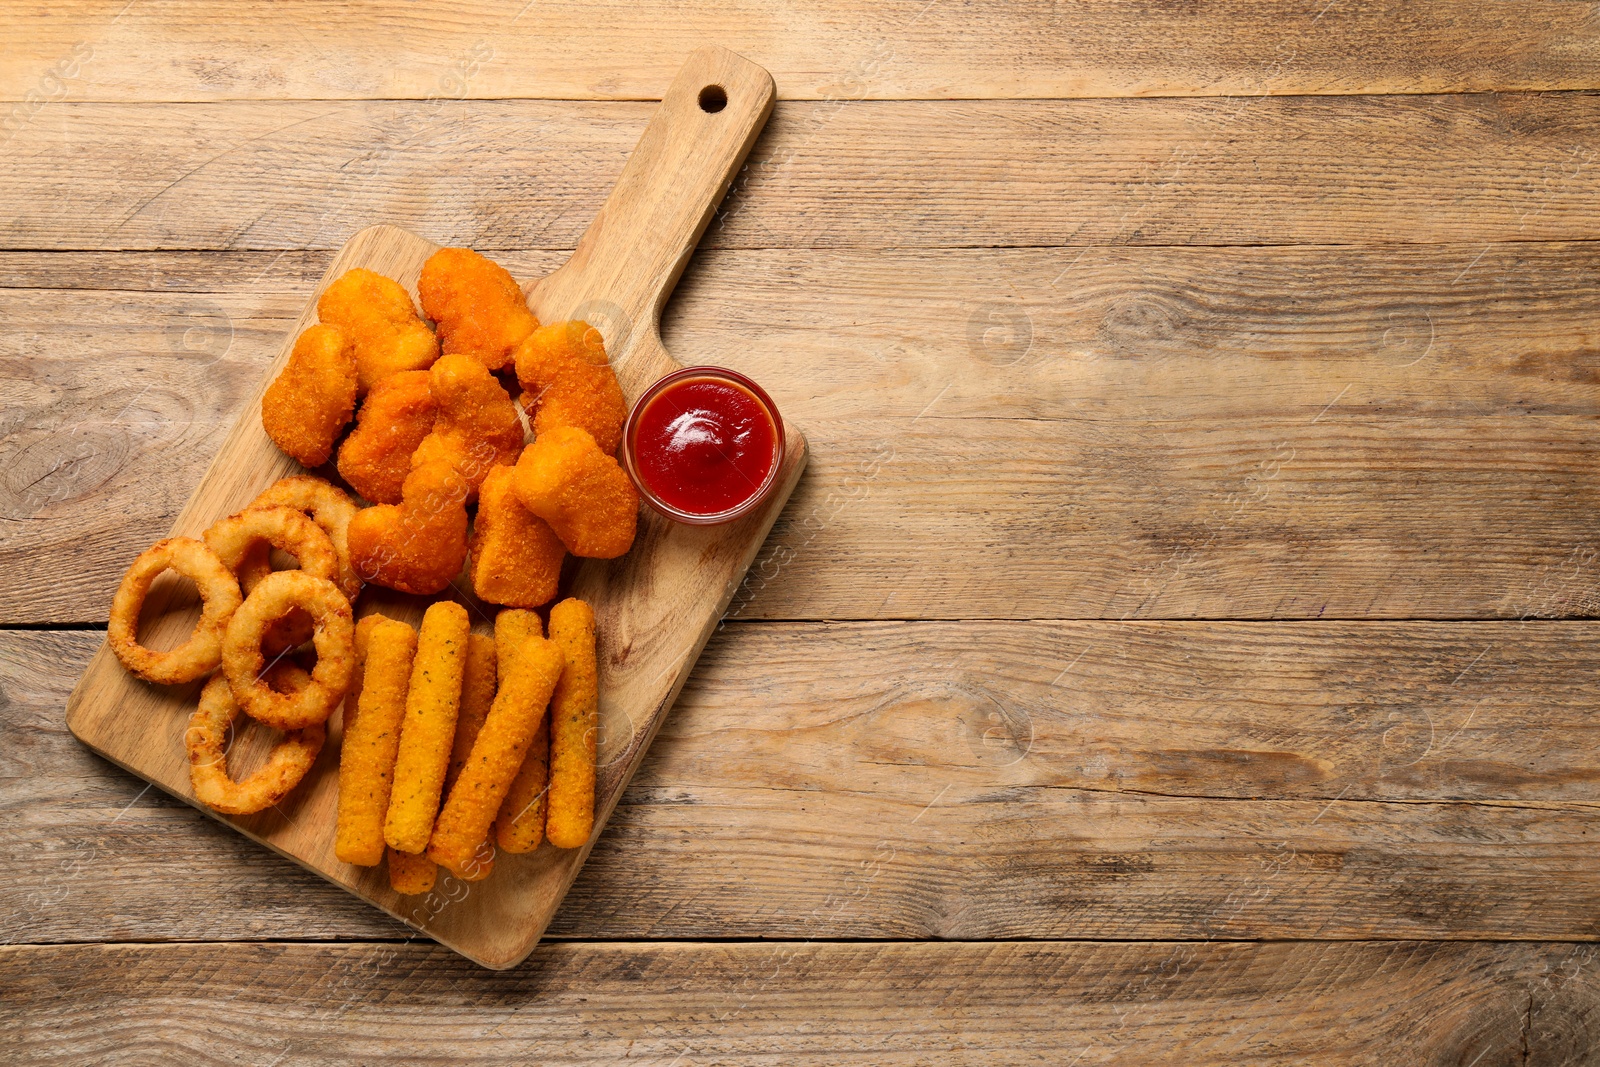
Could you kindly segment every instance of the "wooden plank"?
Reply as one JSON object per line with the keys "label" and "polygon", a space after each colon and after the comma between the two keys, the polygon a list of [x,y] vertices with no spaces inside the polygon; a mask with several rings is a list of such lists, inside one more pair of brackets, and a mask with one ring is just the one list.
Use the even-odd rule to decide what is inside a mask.
{"label": "wooden plank", "polygon": [[1310,4],[1264,7],[1239,0],[1196,7],[1155,7],[1129,2],[1056,5],[1026,0],[995,10],[903,0],[882,3],[746,0],[705,8],[660,2],[533,5],[507,0],[438,4],[384,2],[339,9],[302,0],[253,11],[203,2],[124,7],[122,1],[37,6],[11,0],[0,11],[13,39],[0,64],[0,99],[60,99],[214,100],[219,98],[524,97],[655,99],[687,53],[707,40],[726,45],[772,70],[784,99],[851,100],[872,97],[1035,97],[1416,92],[1596,88],[1600,78],[1594,28],[1582,6],[1541,0],[1508,7],[1457,0],[1362,5]]}
{"label": "wooden plank", "polygon": [[[736,615],[765,618],[1506,618],[1590,616],[1600,599],[1592,516],[1600,505],[1599,452],[1591,417],[1384,418],[1342,414],[1335,391],[1322,418],[1102,422],[909,417],[807,421],[811,464],[734,602]],[[63,438],[47,430],[17,431],[7,451],[16,535],[0,547],[10,618],[33,622],[100,621],[128,561],[160,535],[220,434],[166,416],[187,406],[181,380],[136,395],[139,412],[156,408],[153,449],[134,452],[120,430],[70,422]],[[106,524],[108,506],[126,518]]]}
{"label": "wooden plank", "polygon": [[[771,78],[767,72],[726,50],[706,47],[691,54],[657,110],[612,194],[568,263],[537,283],[528,304],[547,323],[576,317],[586,302],[612,308],[627,326],[606,328],[607,350],[624,395],[634,400],[659,378],[680,367],[661,344],[657,327],[660,310],[773,105]],[[780,432],[787,438],[764,502],[736,521],[712,526],[688,526],[645,511],[630,552],[618,559],[584,561],[569,589],[593,608],[599,663],[599,768],[593,798],[595,831],[602,827],[805,466],[806,442],[791,419]],[[542,849],[498,861],[499,875],[474,886],[470,898],[448,912],[423,914],[391,888],[383,870],[358,867],[334,857],[339,723],[333,722],[328,746],[289,800],[254,815],[222,820],[486,967],[513,967],[536,944],[592,846]],[[105,757],[198,807],[183,741],[197,686],[154,686],[126,671],[107,644],[91,661],[68,701],[68,726],[76,737]],[[262,394],[291,357],[287,339],[170,532],[198,538],[211,523],[244,507],[275,480],[299,468],[269,439],[259,416]],[[317,319],[316,297],[341,274],[360,266],[394,279],[416,296],[417,278],[438,246],[393,227],[375,227],[358,234],[333,261],[290,335],[297,336]],[[200,605],[168,599],[166,614],[155,605],[143,640],[156,644],[194,628]],[[386,597],[359,602],[361,612],[380,609],[419,624],[427,599]],[[721,105],[705,107],[704,87],[719,87]]]}
{"label": "wooden plank", "polygon": [[64,713],[68,694],[103,639],[102,633],[0,632],[0,728],[7,740],[0,762],[0,806],[6,851],[20,877],[1,896],[7,941],[133,940],[205,937],[260,939],[295,934],[309,939],[403,936],[405,928],[327,883],[96,756],[67,732]]}
{"label": "wooden plank", "polygon": [[[1600,317],[1600,243],[1510,242],[1443,246],[881,250],[720,249],[697,254],[671,300],[662,332],[669,347],[694,360],[743,369],[784,393],[785,409],[803,421],[840,416],[919,415],[1108,420],[1320,415],[1337,393],[1339,412],[1378,415],[1600,415],[1600,368],[1596,365],[1593,322]],[[228,345],[226,359],[265,363],[331,259],[323,252],[0,252],[0,312],[11,327],[0,353],[18,374],[7,382],[29,425],[47,425],[52,408],[20,392],[23,367],[62,390],[78,390],[93,365],[121,358],[177,375],[179,358]],[[564,251],[515,250],[495,253],[518,277],[533,281],[561,264]]]}
{"label": "wooden plank", "polygon": [[[706,238],[709,247],[883,247],[1419,243],[1594,239],[1600,235],[1600,95],[1495,95],[1040,101],[797,103],[781,105]],[[205,103],[186,106],[65,102],[20,130],[6,147],[6,180],[0,187],[0,246],[30,249],[334,249],[365,224],[394,223],[437,242],[489,249],[572,246],[615,179],[653,104],[494,100],[443,103],[306,101]]]}
{"label": "wooden plank", "polygon": [[1590,1021],[1600,1006],[1593,946],[1556,944],[1082,944],[779,944],[546,945],[519,971],[485,975],[443,952],[418,945],[243,945],[83,946],[0,950],[0,1015],[12,1036],[14,1054],[32,1063],[184,1061],[192,1064],[373,1062],[403,1050],[411,1062],[508,1063],[537,1048],[542,1061],[567,1063],[1002,1064],[1180,1063],[1191,1065],[1427,1063],[1489,1065],[1579,1063],[1592,1051]]}
{"label": "wooden plank", "polygon": [[[558,937],[613,938],[1589,938],[1600,906],[1600,864],[1593,851],[1598,626],[1594,623],[1402,624],[1089,623],[737,624],[714,638],[550,929]],[[0,842],[10,860],[0,906],[10,940],[56,941],[374,937],[403,932],[295,868],[99,762],[64,731],[65,694],[99,635],[11,633],[0,636],[0,723],[10,741],[0,759]]]}
{"label": "wooden plank", "polygon": [[[1586,615],[1594,591],[1588,531],[1589,468],[1561,456],[1584,449],[1600,400],[1594,341],[1600,244],[1575,242],[1370,249],[1319,248],[894,251],[890,253],[722,250],[697,257],[666,317],[666,344],[687,358],[736,367],[765,382],[790,417],[831,436],[801,491],[808,510],[791,509],[742,610],[751,617],[1198,614]],[[0,256],[0,277],[19,289],[0,289],[0,313],[12,328],[0,353],[1,622],[100,622],[126,562],[168,528],[328,261],[309,253],[11,253]],[[952,459],[973,474],[979,501],[1001,521],[1019,571],[1004,567],[961,587],[948,581],[949,559],[989,551],[994,534],[938,508],[922,517],[928,533],[903,528],[920,474]],[[564,256],[527,250],[502,257],[524,278],[540,277]],[[1436,510],[1395,463],[1423,472],[1457,513]],[[1254,571],[1238,558],[1237,540],[1275,543]],[[899,586],[890,603],[863,580],[888,569]],[[907,571],[894,552],[920,552],[932,571]],[[1350,560],[1352,522],[1362,523],[1363,558]],[[1048,519],[1072,505],[1083,527]],[[885,438],[896,451],[892,463],[873,450]],[[1497,470],[1491,460],[1503,452],[1518,465]],[[1275,459],[1296,454],[1275,479]]]}

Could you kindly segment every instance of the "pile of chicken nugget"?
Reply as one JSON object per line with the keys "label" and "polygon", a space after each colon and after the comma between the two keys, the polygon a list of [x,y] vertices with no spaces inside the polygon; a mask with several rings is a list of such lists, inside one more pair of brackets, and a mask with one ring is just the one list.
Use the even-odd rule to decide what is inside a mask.
{"label": "pile of chicken nugget", "polygon": [[[278,446],[310,470],[336,457],[337,474],[361,497],[375,505],[352,519],[348,537],[352,565],[364,581],[409,593],[434,594],[448,587],[470,555],[469,577],[475,594],[486,602],[527,609],[547,603],[556,593],[564,555],[614,559],[633,544],[639,497],[615,457],[628,410],[598,331],[579,321],[540,326],[510,273],[466,249],[443,249],[427,260],[418,283],[424,312],[437,324],[437,333],[416,313],[409,295],[397,282],[363,269],[351,270],[332,283],[318,301],[319,324],[304,331],[262,402],[263,427]],[[527,447],[518,403],[530,417],[534,439]],[[469,544],[467,506],[478,503]],[[507,384],[521,389],[515,402]]]}
{"label": "pile of chicken nugget", "polygon": [[[387,861],[391,885],[402,894],[430,891],[440,866],[469,882],[489,875],[497,852],[582,847],[593,833],[598,684],[593,611],[574,597],[550,606],[548,638],[537,610],[557,598],[565,556],[611,559],[627,552],[635,537],[638,495],[615,457],[628,409],[598,331],[582,321],[540,325],[508,271],[469,249],[441,249],[426,261],[418,284],[424,319],[398,281],[360,268],[337,277],[317,301],[319,323],[303,331],[262,401],[262,425],[276,445],[312,473],[285,478],[198,538],[166,538],[132,564],[114,600],[107,641],[130,672],[162,685],[206,681],[185,737],[195,798],[228,815],[260,812],[282,801],[316,762],[332,712],[344,707],[335,852],[339,860],[368,867]],[[191,637],[171,651],[156,652],[137,642],[139,612],[155,578],[168,569],[196,582],[203,610]],[[466,607],[446,598],[429,605],[419,629],[376,613],[354,621],[353,603],[366,583],[430,597],[460,582],[497,611],[493,637],[472,632]],[[241,781],[231,778],[226,763],[228,730],[242,713],[282,733],[263,767]],[[274,570],[272,549],[295,558],[298,568]]]}

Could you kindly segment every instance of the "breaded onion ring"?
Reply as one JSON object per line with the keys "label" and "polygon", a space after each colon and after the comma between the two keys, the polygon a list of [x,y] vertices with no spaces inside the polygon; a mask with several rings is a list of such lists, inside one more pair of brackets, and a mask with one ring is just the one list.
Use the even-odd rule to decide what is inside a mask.
{"label": "breaded onion ring", "polygon": [[[241,815],[262,811],[281,801],[302,779],[314,763],[324,742],[326,732],[320,723],[288,733],[275,745],[266,764],[243,781],[232,780],[226,766],[225,733],[240,711],[224,676],[218,673],[206,685],[185,734],[191,782],[196,798],[212,809],[226,814]],[[309,678],[298,667],[276,672],[278,684],[291,688],[303,679],[309,685]]]}
{"label": "breaded onion ring", "polygon": [[[250,508],[287,507],[308,516],[328,535],[338,560],[339,570],[336,582],[348,598],[355,600],[363,585],[350,562],[347,533],[350,520],[360,510],[348,494],[333,484],[311,475],[297,475],[280,479],[251,502]],[[242,588],[247,594],[270,570],[270,544],[262,540],[247,551],[238,569]]]}
{"label": "breaded onion ring", "polygon": [[[243,599],[235,576],[203,542],[192,538],[178,537],[161,540],[137,557],[126,573],[113,599],[107,636],[110,647],[127,670],[150,682],[173,684],[194,681],[216,668],[220,660],[224,631]],[[158,575],[170,569],[196,582],[204,606],[191,638],[175,649],[158,653],[139,644],[137,638],[139,616],[151,585]]]}
{"label": "breaded onion ring", "polygon": [[[350,605],[333,583],[298,570],[284,570],[267,575],[236,610],[223,635],[222,666],[235,700],[249,715],[268,726],[287,731],[325,722],[339,705],[349,687],[355,667],[354,626]],[[318,658],[307,686],[292,694],[277,694],[261,676],[264,660],[260,644],[269,624],[299,606],[315,619],[314,644]]]}
{"label": "breaded onion ring", "polygon": [[[205,543],[230,570],[238,570],[254,547],[263,542],[294,555],[300,563],[300,569],[311,576],[330,581],[336,580],[340,573],[338,555],[328,534],[299,510],[288,506],[252,507],[218,521],[204,533]],[[251,573],[248,583],[241,572],[240,581],[246,592],[252,591],[265,574]]]}
{"label": "breaded onion ring", "polygon": [[[261,506],[258,502],[238,513],[215,523],[205,534],[206,543],[238,576],[242,591],[248,595],[266,574],[271,573],[270,550],[273,546],[298,557],[302,569],[316,577],[335,580],[341,576],[341,557],[330,535],[295,506]],[[312,619],[304,611],[294,611],[270,627],[262,647],[269,659],[303,644],[312,637]]]}

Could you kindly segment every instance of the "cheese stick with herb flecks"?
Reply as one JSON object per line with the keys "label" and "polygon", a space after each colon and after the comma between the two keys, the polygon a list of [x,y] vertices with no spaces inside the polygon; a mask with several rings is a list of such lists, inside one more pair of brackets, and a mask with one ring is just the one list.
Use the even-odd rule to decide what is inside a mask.
{"label": "cheese stick with herb flecks", "polygon": [[390,802],[398,745],[417,644],[417,634],[408,624],[373,615],[363,620],[357,634],[366,633],[365,654],[358,701],[347,706],[340,758],[335,853],[340,861],[373,867],[383,860],[385,843],[384,826]]}
{"label": "cheese stick with herb flecks", "polygon": [[566,662],[550,705],[550,759],[546,838],[558,848],[581,848],[593,833],[598,725],[598,684],[595,629],[593,610],[582,600],[570,597],[550,609],[550,640],[560,647]]}
{"label": "cheese stick with herb flecks", "polygon": [[518,647],[460,777],[455,782],[437,820],[426,856],[470,882],[487,874],[478,855],[487,840],[490,826],[521,764],[562,672],[565,657],[554,643],[532,635]]}
{"label": "cheese stick with herb flecks", "polygon": [[[520,769],[503,802],[494,826],[497,846],[508,853],[520,854],[534,851],[543,840],[546,814],[546,795],[549,749],[548,714],[540,716]],[[501,676],[505,676],[515,652],[529,636],[543,638],[543,626],[537,614],[530,610],[504,609],[496,617],[497,654]]]}
{"label": "cheese stick with herb flecks", "polygon": [[430,606],[424,615],[409,686],[389,808],[385,824],[386,843],[401,852],[422,854],[432,833],[451,752],[461,696],[470,625],[466,609],[458,603],[443,600]]}

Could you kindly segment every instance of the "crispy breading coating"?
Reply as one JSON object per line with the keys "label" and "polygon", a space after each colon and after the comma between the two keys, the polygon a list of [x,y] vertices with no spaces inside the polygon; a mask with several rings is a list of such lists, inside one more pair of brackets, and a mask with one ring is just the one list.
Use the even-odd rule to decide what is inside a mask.
{"label": "crispy breading coating", "polygon": [[378,382],[394,373],[427,369],[440,354],[438,339],[417,313],[410,296],[396,281],[363,268],[355,268],[338,277],[318,299],[318,318],[324,323],[339,327],[352,341],[357,368],[359,393],[364,394]]}
{"label": "crispy breading coating", "polygon": [[533,608],[549,602],[556,595],[566,549],[549,525],[523,507],[513,491],[514,467],[494,467],[483,483],[469,546],[469,576],[476,595],[486,602],[521,608]]}
{"label": "crispy breading coating", "polygon": [[563,426],[573,426],[588,430],[602,452],[615,455],[629,408],[610,365],[599,330],[580,320],[543,325],[518,346],[515,353],[516,374],[523,389],[521,403],[530,414],[535,435]]}
{"label": "crispy breading coating", "polygon": [[439,601],[427,608],[418,637],[417,651],[413,661],[384,832],[388,845],[400,851],[417,854],[425,850],[432,832],[450,756],[462,691],[470,625],[465,607],[452,601]]}
{"label": "crispy breading coating", "polygon": [[402,486],[412,467],[411,458],[418,446],[433,430],[438,407],[432,392],[428,371],[410,371],[394,374],[380,381],[366,397],[356,415],[356,426],[338,450],[338,472],[360,496],[375,504],[399,504],[402,498]]}
{"label": "crispy breading coating", "polygon": [[346,735],[357,720],[360,694],[363,686],[366,659],[370,643],[370,636],[373,629],[388,618],[380,613],[373,613],[356,620],[354,643],[355,653],[355,666],[343,706],[342,728]]}
{"label": "crispy breading coating", "polygon": [[280,449],[309,469],[322,465],[330,458],[335,442],[354,413],[357,389],[357,372],[353,348],[348,337],[334,326],[313,325],[300,335],[283,370],[267,389],[262,399],[262,421],[265,431]]}
{"label": "crispy breading coating", "polygon": [[497,687],[497,661],[495,639],[491,636],[472,632],[469,636],[467,658],[464,670],[462,693],[450,761],[445,780],[445,790],[448,791],[466,763],[473,745],[493,702]]}
{"label": "crispy breading coating", "polygon": [[515,469],[514,489],[519,500],[529,511],[546,521],[572,554],[583,557],[609,559],[623,555],[631,546],[636,530],[639,497],[633,485],[616,460],[599,449],[590,433],[577,427],[560,427],[540,435],[525,449]]}
{"label": "crispy breading coating", "polygon": [[406,478],[400,505],[377,505],[360,511],[350,522],[347,537],[352,565],[364,581],[408,593],[427,595],[443,591],[460,572],[465,559],[467,542],[466,483],[448,462],[435,462],[418,467]]}
{"label": "crispy breading coating", "polygon": [[[347,543],[342,557],[329,527],[314,521],[295,505],[265,504],[261,501],[280,496],[270,489],[243,511],[214,523],[204,534],[207,546],[238,576],[241,588],[247,595],[271,572],[270,551],[275,547],[296,557],[303,571],[336,582],[348,600],[356,596],[344,580],[348,560]],[[269,659],[305,643],[313,636],[313,620],[307,612],[297,607],[270,625],[263,640],[263,652]],[[306,482],[321,485],[333,493],[344,494],[324,481],[307,474],[282,480],[277,485]],[[356,511],[355,505],[346,498],[349,517]],[[360,582],[350,570],[354,589],[359,592]]]}
{"label": "crispy breading coating", "polygon": [[413,855],[390,848],[387,852],[389,877],[392,890],[402,895],[416,895],[430,892],[434,887],[437,875],[437,865],[431,860],[421,855]]}
{"label": "crispy breading coating", "polygon": [[[184,739],[190,765],[191,784],[196,798],[217,812],[236,815],[257,813],[278,803],[296,787],[313,765],[324,743],[324,727],[319,723],[285,734],[272,749],[266,764],[239,782],[230,776],[226,761],[226,730],[240,711],[222,674],[215,674],[203,689],[197,710],[192,714]],[[291,685],[306,677],[303,671],[286,661],[274,666],[282,684]]]}
{"label": "crispy breading coating", "polygon": [[[134,559],[116,591],[110,613],[106,642],[127,670],[145,680],[163,684],[176,684],[199,679],[219,665],[226,628],[243,600],[236,576],[202,541],[185,537],[160,540]],[[204,606],[191,637],[174,649],[156,651],[138,642],[139,616],[154,579],[169,569],[197,583]]]}
{"label": "crispy breading coating", "polygon": [[[495,822],[495,836],[498,847],[509,853],[525,853],[534,851],[543,839],[546,813],[546,794],[549,748],[548,715],[541,715],[521,766],[502,803]],[[529,610],[507,609],[496,614],[495,635],[500,676],[505,678],[517,653],[529,638],[543,638],[543,626],[537,614]]]}
{"label": "crispy breading coating", "polygon": [[[361,582],[349,562],[347,535],[348,524],[359,508],[346,492],[323,479],[309,475],[296,475],[281,479],[265,490],[250,504],[252,508],[283,506],[293,508],[305,514],[326,532],[339,559],[340,568],[337,584],[352,601],[360,592]],[[258,541],[245,555],[237,568],[242,588],[247,592],[270,570],[270,544]]]}
{"label": "crispy breading coating", "polygon": [[506,391],[480,362],[467,355],[446,355],[430,369],[430,387],[438,408],[433,430],[420,443],[411,458],[412,467],[441,460],[450,462],[475,492],[493,466],[514,464],[523,446],[524,432],[517,410]]}
{"label": "crispy breading coating", "polygon": [[443,354],[465,354],[476,358],[491,370],[501,370],[510,363],[512,350],[540,325],[514,278],[504,268],[469,249],[447,247],[436,252],[425,262],[418,285],[424,311],[436,323]]}
{"label": "crispy breading coating", "polygon": [[495,619],[495,638],[497,646],[497,660],[500,678],[505,677],[515,653],[529,636],[544,637],[543,625],[538,614],[530,610],[506,608],[498,612]]}
{"label": "crispy breading coating", "polygon": [[418,638],[410,625],[378,616],[365,618],[358,627],[358,647],[362,630],[366,631],[366,651],[356,715],[347,717],[340,754],[338,802],[335,854],[341,861],[364,866],[375,866],[383,859],[385,843],[384,828],[390,800],[400,736]]}
{"label": "crispy breading coating", "polygon": [[[326,721],[343,702],[355,665],[354,622],[349,602],[332,582],[296,569],[273,572],[261,580],[230,618],[222,642],[222,668],[236,701],[250,716],[269,726],[287,731]],[[308,684],[289,694],[275,691],[261,673],[266,664],[260,643],[269,625],[296,607],[305,609],[314,619],[312,639],[317,659]]]}
{"label": "crispy breading coating", "polygon": [[428,857],[471,881],[471,862],[487,839],[489,829],[513,780],[519,770],[563,669],[564,655],[554,643],[538,637],[529,637],[518,649],[462,771],[439,814],[427,851]]}
{"label": "crispy breading coating", "polygon": [[548,809],[546,835],[551,844],[560,848],[578,848],[587,842],[593,831],[598,727],[598,681],[594,611],[583,600],[569,598],[552,607],[550,615],[550,641],[561,649],[564,665],[550,705],[551,734]]}
{"label": "crispy breading coating", "polygon": [[[317,577],[337,582],[340,576],[340,561],[330,534],[302,511],[291,506],[253,504],[242,511],[219,520],[205,531],[204,538],[206,544],[226,566],[238,573],[252,550],[263,544],[278,548],[295,556],[301,564],[301,569]],[[253,574],[246,580],[241,573],[241,587],[250,592],[271,572],[270,564],[266,571]]]}

